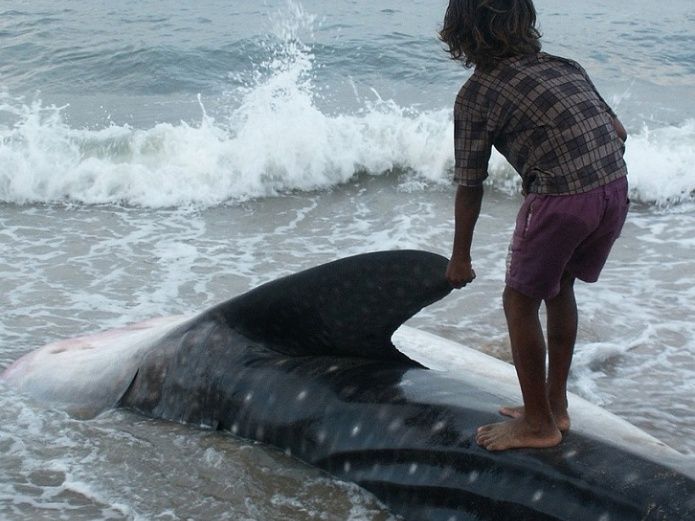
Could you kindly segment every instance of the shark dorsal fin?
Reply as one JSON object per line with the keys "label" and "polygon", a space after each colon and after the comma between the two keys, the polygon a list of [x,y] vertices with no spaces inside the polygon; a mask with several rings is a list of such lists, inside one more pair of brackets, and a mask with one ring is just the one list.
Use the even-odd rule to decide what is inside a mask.
{"label": "shark dorsal fin", "polygon": [[444,297],[452,290],[445,277],[447,259],[439,255],[422,251],[402,250],[370,253],[341,259],[267,283],[219,306],[215,311],[222,313],[228,325],[251,339],[261,342],[271,349],[292,356],[340,356],[399,361],[418,365],[397,350],[391,342],[391,336],[400,325],[424,307]]}

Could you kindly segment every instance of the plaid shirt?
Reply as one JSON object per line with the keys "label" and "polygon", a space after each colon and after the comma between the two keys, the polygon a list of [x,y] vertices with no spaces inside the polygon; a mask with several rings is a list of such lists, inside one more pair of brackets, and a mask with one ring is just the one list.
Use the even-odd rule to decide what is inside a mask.
{"label": "plaid shirt", "polygon": [[623,158],[624,146],[611,123],[614,113],[599,94],[583,68],[575,62],[543,53],[504,58],[494,69],[484,72],[476,70],[459,92],[454,109],[455,145],[455,182],[469,186],[479,186],[488,176],[487,167],[493,145],[503,154],[523,179],[525,193],[554,194],[569,194],[585,192],[626,175],[627,171]]}

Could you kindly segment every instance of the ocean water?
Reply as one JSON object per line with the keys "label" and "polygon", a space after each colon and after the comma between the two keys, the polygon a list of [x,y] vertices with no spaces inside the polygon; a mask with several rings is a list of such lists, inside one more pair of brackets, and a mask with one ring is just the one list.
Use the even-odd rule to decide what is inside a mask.
{"label": "ocean water", "polygon": [[[452,101],[470,72],[449,60],[435,36],[447,3],[442,0],[321,2],[317,0],[203,1],[184,7],[172,2],[6,1],[0,5],[0,247],[0,368],[44,343],[153,317],[197,311],[274,278],[349,254],[392,248],[421,248],[448,255],[452,236]],[[577,3],[536,0],[545,50],[581,61],[628,128],[627,158],[633,206],[623,233],[597,285],[577,285],[581,326],[570,389],[655,435],[695,461],[695,256],[695,15],[690,0],[637,1],[614,7],[596,0]],[[389,520],[393,518],[373,497],[351,485],[340,483],[273,450],[226,435],[144,419],[119,410],[84,423],[41,407],[0,385],[0,520],[71,519]],[[410,324],[509,361],[509,348],[500,301],[506,251],[520,199],[518,178],[501,157],[495,155],[473,251],[478,280],[417,315]]]}

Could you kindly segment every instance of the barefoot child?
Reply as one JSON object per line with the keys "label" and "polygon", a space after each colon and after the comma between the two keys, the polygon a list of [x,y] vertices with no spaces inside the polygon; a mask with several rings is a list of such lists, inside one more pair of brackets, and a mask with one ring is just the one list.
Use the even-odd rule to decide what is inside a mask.
{"label": "barefoot child", "polygon": [[[577,311],[573,287],[575,277],[587,282],[596,282],[614,241],[619,235],[628,210],[626,168],[623,157],[626,132],[613,111],[599,95],[583,68],[573,61],[540,52],[540,35],[535,26],[536,15],[532,0],[450,0],[440,35],[452,57],[476,69],[459,93],[455,105],[455,180],[458,185],[455,202],[455,232],[452,256],[447,271],[447,278],[454,287],[463,287],[475,278],[470,253],[473,232],[480,210],[488,162],[493,146],[502,153],[521,176],[524,198],[509,249],[503,303],[509,331],[513,358],[522,391],[524,407],[504,407],[499,411],[511,420],[478,428],[476,441],[489,451],[523,447],[549,447],[558,444],[571,425],[567,409],[566,387],[577,331]],[[548,372],[546,378],[546,345],[538,313],[541,302],[546,303],[547,319]]]}

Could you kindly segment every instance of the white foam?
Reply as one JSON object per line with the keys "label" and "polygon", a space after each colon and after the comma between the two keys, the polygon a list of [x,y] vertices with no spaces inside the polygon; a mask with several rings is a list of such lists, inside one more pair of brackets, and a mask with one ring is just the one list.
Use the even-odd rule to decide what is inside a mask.
{"label": "white foam", "polygon": [[687,120],[681,125],[650,129],[645,125],[628,139],[626,150],[626,160],[629,170],[629,178],[635,194],[640,200],[655,203],[661,206],[692,200],[695,193],[695,141],[695,120]]}

